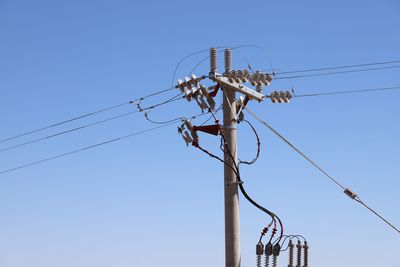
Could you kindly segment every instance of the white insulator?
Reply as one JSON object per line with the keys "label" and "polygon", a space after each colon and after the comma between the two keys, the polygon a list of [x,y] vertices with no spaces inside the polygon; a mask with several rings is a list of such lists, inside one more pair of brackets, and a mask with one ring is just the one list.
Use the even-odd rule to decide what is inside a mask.
{"label": "white insulator", "polygon": [[260,77],[262,82],[265,86],[269,86],[271,80],[269,74],[265,73],[261,73],[260,76],[262,77]]}
{"label": "white insulator", "polygon": [[232,67],[232,50],[230,48],[226,48],[224,53],[225,57],[224,59],[225,63],[225,72],[227,72],[231,71]]}
{"label": "white insulator", "polygon": [[236,78],[236,72],[234,70],[230,70],[232,71],[226,72],[226,74],[228,78],[231,83],[234,83]]}
{"label": "white insulator", "polygon": [[247,76],[245,75],[243,71],[238,71],[238,78],[244,83],[248,82]]}
{"label": "white insulator", "polygon": [[214,100],[211,96],[206,96],[206,100],[208,104],[210,109],[213,110],[215,110],[215,106],[216,104]]}
{"label": "white insulator", "polygon": [[281,103],[283,102],[283,98],[284,96],[282,91],[279,91],[277,95],[277,100],[280,104]]}
{"label": "white insulator", "polygon": [[298,241],[297,246],[296,244],[297,252],[297,262],[296,267],[302,267],[301,262],[302,258],[301,256],[302,246],[301,241]]}
{"label": "white insulator", "polygon": [[284,102],[287,103],[290,101],[291,97],[291,96],[290,92],[287,91],[283,94],[285,95],[284,98]]}
{"label": "white insulator", "polygon": [[183,94],[184,91],[184,86],[185,88],[183,81],[180,79],[178,79],[177,84],[178,82],[178,87]]}
{"label": "white insulator", "polygon": [[202,95],[207,96],[209,96],[209,91],[205,86],[201,85],[200,84],[200,88]]}
{"label": "white insulator", "polygon": [[233,80],[237,83],[240,83],[241,81],[239,77],[238,71],[233,71],[235,70],[231,71]]}
{"label": "white insulator", "polygon": [[206,110],[209,108],[209,107],[207,103],[204,99],[205,98],[201,97],[199,98],[200,102],[200,108],[203,110],[201,111]]}
{"label": "white insulator", "polygon": [[185,77],[184,80],[184,84],[186,87],[186,88],[190,90],[191,88],[190,82],[190,78],[189,77]]}
{"label": "white insulator", "polygon": [[266,74],[266,79],[268,82],[269,84],[272,80],[272,78],[270,74],[266,73],[265,76]]}
{"label": "white insulator", "polygon": [[250,84],[254,86],[258,85],[257,84],[257,81],[255,81],[253,76],[250,76],[249,79]]}
{"label": "white insulator", "polygon": [[185,93],[185,98],[188,99],[186,100],[190,102],[192,99],[191,90],[190,89],[186,89],[184,93]]}
{"label": "white insulator", "polygon": [[305,242],[304,240],[304,246],[303,244],[304,252],[304,258],[303,258],[304,260],[303,267],[307,267],[309,266],[308,262],[309,256],[309,247],[306,240]]}
{"label": "white insulator", "polygon": [[193,97],[196,98],[198,94],[197,93],[197,87],[196,86],[192,86],[190,90]]}
{"label": "white insulator", "polygon": [[192,140],[191,136],[190,136],[188,131],[185,130],[184,133],[183,138],[187,144],[192,143],[193,140]]}
{"label": "white insulator", "polygon": [[239,104],[242,105],[244,104],[244,98],[245,97],[241,96],[239,98]]}
{"label": "white insulator", "polygon": [[264,81],[266,78],[265,74],[263,73],[259,73],[258,76],[260,81],[264,83]]}
{"label": "white insulator", "polygon": [[271,92],[270,96],[269,96],[272,102],[275,103],[277,102],[277,93],[278,92],[274,91],[272,92]]}
{"label": "white insulator", "polygon": [[191,84],[197,84],[198,81],[196,75],[195,74],[191,74],[191,79],[190,80]]}
{"label": "white insulator", "polygon": [[273,255],[272,262],[272,267],[277,267],[277,256]]}
{"label": "white insulator", "polygon": [[197,141],[199,138],[197,134],[193,129],[193,126],[191,122],[187,120],[185,120],[184,123],[189,131],[190,131],[192,139],[195,141]]}
{"label": "white insulator", "polygon": [[217,72],[217,49],[215,48],[210,48],[210,72],[215,73],[213,72]]}

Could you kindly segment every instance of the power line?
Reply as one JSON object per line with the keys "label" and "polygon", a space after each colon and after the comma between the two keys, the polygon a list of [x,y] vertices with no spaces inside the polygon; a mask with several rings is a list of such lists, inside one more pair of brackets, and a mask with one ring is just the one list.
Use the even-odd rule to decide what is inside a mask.
{"label": "power line", "polygon": [[[163,105],[173,102],[180,99],[181,98],[178,98],[174,97],[158,104],[151,106],[142,108],[141,110],[137,110],[125,113],[115,116],[102,120],[87,124],[70,129],[53,134],[26,142],[0,149],[0,152],[4,152],[13,149],[31,144],[63,135],[69,133],[84,129],[93,126],[124,117],[146,110],[150,110],[160,106]],[[169,122],[175,121],[175,119],[170,121]]]}
{"label": "power line", "polygon": [[[11,172],[21,169],[25,168],[45,162],[49,161],[69,155],[73,154],[94,148],[111,143],[132,137],[138,135],[153,131],[157,129],[163,128],[176,123],[177,122],[181,120],[181,117],[179,117],[167,124],[162,125],[154,127],[144,130],[136,132],[120,137],[109,140],[92,145],[88,146],[68,152],[36,161],[32,162],[12,168],[1,171],[0,170],[0,175]],[[208,113],[203,113],[192,116],[191,120],[204,115]]]}
{"label": "power line", "polygon": [[384,65],[391,64],[400,63],[400,60],[395,60],[391,61],[385,61],[369,63],[360,64],[346,65],[337,66],[329,67],[324,67],[308,69],[299,70],[289,71],[276,72],[275,75],[288,74],[298,73],[309,72],[322,71],[329,70],[342,69],[349,68],[364,67],[369,66]]}
{"label": "power line", "polygon": [[6,170],[0,171],[0,175],[14,171],[31,166],[35,165],[52,160],[63,157],[90,149],[118,141],[131,137],[141,134],[149,132],[160,128],[165,127],[174,123],[176,123],[176,121],[165,125],[155,127],[137,132],[117,138],[106,141],[92,145],[88,146],[68,152],[36,161]]}
{"label": "power line", "polygon": [[113,117],[99,121],[92,123],[84,125],[71,129],[60,132],[50,135],[40,138],[35,139],[30,141],[0,149],[0,152],[4,152],[12,149],[24,146],[35,143],[41,141],[59,136],[89,127],[113,120],[123,117],[133,114],[138,113],[136,110],[131,112],[126,113]]}
{"label": "power line", "polygon": [[330,175],[312,160],[307,156],[299,149],[295,146],[278,132],[267,123],[260,118],[247,107],[244,107],[247,111],[248,112],[261,123],[268,128],[288,145],[298,153],[310,163],[320,171],[337,185],[343,189],[344,191],[345,187],[337,180]]}
{"label": "power line", "polygon": [[58,126],[87,117],[92,116],[96,114],[111,110],[126,105],[132,104],[157,95],[167,92],[171,90],[174,90],[174,88],[170,88],[155,92],[145,96],[129,101],[123,102],[119,104],[111,106],[81,115],[59,122],[46,126],[36,129],[23,133],[10,137],[0,140],[0,143],[12,140],[21,137],[45,130]]}
{"label": "power line", "polygon": [[391,69],[400,68],[400,65],[397,65],[393,66],[379,67],[362,69],[352,70],[336,71],[332,72],[316,73],[312,74],[298,75],[289,76],[279,77],[274,78],[275,80],[286,79],[292,79],[308,77],[322,76],[329,75],[343,74],[348,73],[352,73],[370,71],[380,70]]}
{"label": "power line", "polygon": [[[145,119],[151,123],[155,124],[159,124],[159,125],[163,124],[167,124],[175,120],[176,119],[172,119],[167,121],[156,121],[151,119],[148,115],[152,109],[161,105],[175,101],[185,97],[186,96],[182,96],[183,94],[184,93],[179,93],[179,94],[165,101],[155,105],[150,108],[142,108],[139,102],[137,105],[137,107],[138,111],[142,112],[145,111],[144,114]],[[149,111],[146,111],[147,110]]]}
{"label": "power line", "polygon": [[244,107],[254,118],[269,129],[277,136],[288,145],[304,158],[315,167],[331,180],[338,186],[343,189],[345,194],[365,207],[378,217],[397,232],[400,234],[400,230],[392,224],[377,212],[362,201],[359,196],[350,189],[346,187],[343,186],[338,180],[334,178],[330,175],[312,160],[307,156],[299,149],[295,146],[278,132],[271,126],[246,107]]}
{"label": "power line", "polygon": [[396,86],[392,87],[383,87],[379,88],[363,89],[358,90],[340,91],[330,92],[320,93],[302,94],[298,95],[296,94],[292,97],[310,97],[317,96],[334,95],[343,94],[358,93],[375,92],[380,91],[399,90],[400,88],[400,86]]}

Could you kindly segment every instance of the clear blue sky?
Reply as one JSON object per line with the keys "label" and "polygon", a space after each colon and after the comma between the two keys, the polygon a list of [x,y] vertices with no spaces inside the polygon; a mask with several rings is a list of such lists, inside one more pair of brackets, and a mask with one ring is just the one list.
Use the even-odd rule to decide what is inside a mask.
{"label": "clear blue sky", "polygon": [[[270,68],[269,58],[274,68],[288,70],[400,59],[400,4],[397,0],[367,1],[108,1],[42,1],[0,0],[0,139],[169,87],[174,69],[179,59],[195,51],[221,45],[259,44],[266,49],[245,48],[234,52],[235,68],[246,68],[245,59],[258,69]],[[191,147],[186,147],[172,126],[151,133],[0,176],[0,267],[58,267],[193,266],[224,266],[223,181],[222,165]],[[269,103],[251,104],[252,108],[344,184],[354,189],[362,198],[396,225],[400,225],[399,198],[400,146],[399,103],[400,92],[295,99],[289,106]],[[262,139],[262,155],[257,164],[241,169],[242,177],[250,194],[281,217],[288,233],[305,235],[311,244],[311,266],[399,266],[400,236],[365,209],[350,200],[332,183],[259,124],[255,123]],[[0,169],[5,169],[150,127],[141,115],[133,115],[122,119],[0,154]],[[372,72],[276,81],[265,91],[294,88],[297,93],[325,92],[400,85],[398,69]],[[242,262],[244,267],[255,266],[255,246],[260,231],[268,221],[267,217],[241,199]],[[189,116],[199,112],[198,107],[181,102],[153,111],[153,118],[162,120],[182,115]],[[249,129],[243,126],[239,130],[239,156],[250,159],[255,148],[254,139]],[[129,111],[134,107],[126,107],[19,140],[24,141]],[[184,62],[178,72],[178,77],[185,76],[204,54]],[[209,150],[218,151],[218,140],[205,136]],[[176,94],[172,92],[148,102],[153,103]],[[208,72],[206,63],[198,69],[198,76]],[[280,259],[281,267],[286,263],[286,255]]]}

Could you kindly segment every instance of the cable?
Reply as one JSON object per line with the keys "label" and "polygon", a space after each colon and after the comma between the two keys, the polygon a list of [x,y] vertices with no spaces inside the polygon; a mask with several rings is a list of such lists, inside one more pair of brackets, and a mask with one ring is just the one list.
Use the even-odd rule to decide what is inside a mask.
{"label": "cable", "polygon": [[291,76],[277,77],[273,79],[275,80],[288,79],[292,79],[308,77],[320,76],[331,75],[349,73],[361,72],[370,71],[380,70],[389,69],[400,68],[400,65],[399,65],[394,66],[380,67],[363,69],[353,70],[337,71],[331,72],[317,73],[313,74],[297,75]]}
{"label": "cable", "polygon": [[285,74],[302,73],[305,72],[311,72],[320,71],[331,70],[348,68],[352,68],[369,66],[382,65],[398,63],[400,63],[400,60],[396,60],[392,61],[389,61],[377,62],[360,64],[346,65],[330,67],[326,67],[309,69],[300,70],[288,71],[277,72],[275,73],[276,75]]}
{"label": "cable", "polygon": [[137,132],[117,138],[106,141],[92,145],[75,150],[61,154],[36,161],[6,170],[0,171],[0,175],[14,171],[41,163],[59,158],[63,157],[80,152],[107,144],[125,139],[131,137],[158,129],[172,124],[176,122],[172,122],[172,123],[160,126],[155,127]]}
{"label": "cable", "polygon": [[199,125],[202,126],[206,124],[208,122],[213,118],[214,118],[214,117],[222,108],[222,104],[221,104],[218,109],[216,109],[210,117]]}
{"label": "cable", "polygon": [[146,110],[155,108],[163,105],[169,103],[179,100],[183,98],[184,98],[183,93],[179,93],[179,94],[164,101],[160,103],[156,104],[153,105],[145,108],[141,108],[140,103],[138,103],[136,104],[139,112],[142,112]]}
{"label": "cable", "polygon": [[283,234],[284,230],[283,225],[279,217],[274,213],[265,208],[259,204],[255,201],[249,196],[244,188],[243,183],[240,176],[239,167],[235,162],[235,160],[232,153],[226,143],[223,131],[221,131],[221,136],[223,140],[224,144],[224,148],[226,149],[228,153],[227,153],[233,162],[234,164],[232,168],[236,169],[235,173],[237,178],[237,182],[240,190],[243,195],[249,202],[262,211],[268,214],[271,218],[275,218],[278,220],[281,230],[281,231],[278,243],[279,243],[283,236]]}
{"label": "cable", "polygon": [[364,89],[358,90],[340,91],[331,92],[321,93],[315,93],[309,94],[295,95],[292,97],[312,97],[316,96],[335,95],[341,94],[360,93],[369,92],[382,91],[395,90],[399,90],[400,88],[400,86],[395,86],[393,87],[386,87],[378,88]]}
{"label": "cable", "polygon": [[379,214],[373,209],[366,204],[359,198],[359,197],[354,200],[356,201],[365,207],[378,217],[391,227],[400,234],[400,230],[392,224],[382,216]]}
{"label": "cable", "polygon": [[259,117],[254,113],[246,107],[244,107],[254,118],[269,129],[282,140],[293,149],[298,153],[305,159],[320,171],[326,176],[334,182],[335,184],[343,189],[345,194],[362,205],[368,209],[374,214],[400,234],[400,230],[397,228],[374,210],[368,206],[353,192],[348,188],[345,187],[320,167],[313,161],[302,152],[290,142],[280,134],[266,122]]}
{"label": "cable", "polygon": [[[87,150],[107,144],[111,143],[132,137],[141,134],[156,130],[176,123],[177,122],[181,120],[181,117],[175,119],[175,121],[169,123],[144,130],[136,132],[120,137],[99,143],[85,147],[75,150],[54,156],[50,157],[40,160],[32,162],[12,168],[1,171],[0,170],[0,175],[11,172],[28,167],[59,158]],[[199,114],[194,116],[190,117],[193,119],[205,115],[203,114]]]}
{"label": "cable", "polygon": [[[92,123],[86,124],[78,127],[63,131],[53,134],[40,138],[35,139],[30,141],[7,147],[2,149],[0,149],[0,153],[3,152],[16,148],[35,143],[44,140],[52,138],[59,136],[76,131],[96,125],[100,124],[117,119],[130,115],[134,114],[139,112],[139,110],[129,112],[125,113],[112,117]],[[144,110],[150,110],[165,104],[170,103],[178,99],[170,99],[168,100],[163,102],[159,104],[143,108],[141,109]],[[175,121],[175,119],[168,122],[167,123],[174,121]]]}
{"label": "cable", "polygon": [[[246,199],[252,204],[256,207],[269,215],[274,221],[275,217],[278,221],[281,229],[279,240],[279,242],[282,238],[284,230],[283,225],[280,219],[277,215],[260,205],[251,198],[247,193],[244,188],[243,183],[240,176],[239,168],[238,164],[235,163],[235,159],[232,154],[232,153],[226,143],[225,138],[223,131],[222,127],[220,130],[221,140],[221,144],[220,148],[222,149],[222,142],[225,149],[223,153],[227,152],[226,154],[230,157],[233,163],[233,166],[229,164],[224,160],[217,156],[211,153],[205,149],[201,147],[197,142],[194,147],[200,148],[199,149],[207,154],[211,157],[214,158],[228,166],[235,173],[238,185],[240,190]],[[218,121],[215,115],[212,111],[210,111],[216,122],[217,123]]]}
{"label": "cable", "polygon": [[156,92],[150,94],[130,101],[124,102],[121,103],[116,105],[107,107],[93,112],[91,112],[75,117],[59,122],[43,127],[23,133],[10,137],[0,140],[0,143],[15,139],[21,137],[28,135],[45,130],[58,126],[74,121],[100,113],[107,111],[126,105],[132,104],[138,102],[136,101],[141,101],[147,98],[148,98],[176,89],[174,88],[170,88]]}
{"label": "cable", "polygon": [[126,113],[120,115],[102,120],[92,123],[84,125],[71,129],[60,132],[50,135],[40,138],[34,139],[34,140],[15,145],[1,149],[0,148],[0,152],[3,152],[16,148],[31,144],[44,140],[59,136],[65,134],[69,133],[86,128],[109,121],[117,119],[123,117],[133,114],[138,113],[138,111],[134,111]]}
{"label": "cable", "polygon": [[257,150],[255,158],[254,158],[250,161],[243,161],[239,159],[239,165],[242,164],[250,165],[255,163],[258,159],[260,154],[260,148],[261,144],[259,136],[256,130],[252,124],[247,120],[243,119],[242,121],[246,122],[251,128],[253,132],[255,135],[257,142]]}
{"label": "cable", "polygon": [[[178,69],[182,62],[188,58],[202,53],[207,52],[210,50],[208,49],[204,49],[190,54],[181,58],[178,62],[175,68],[172,78],[171,84],[171,88],[175,87],[174,86],[176,75]],[[204,61],[208,59],[208,57],[207,57],[201,61],[195,68],[199,65]],[[226,46],[218,46],[214,48],[226,48]],[[192,73],[194,71],[193,69]]]}
{"label": "cable", "polygon": [[268,128],[288,145],[298,153],[310,163],[324,174],[335,183],[344,190],[346,189],[341,183],[331,176],[320,167],[313,161],[309,158],[302,152],[274,129],[269,124],[264,121],[254,113],[247,107],[245,106],[246,111],[250,113],[253,117],[261,123]]}
{"label": "cable", "polygon": [[[165,101],[155,105],[151,106],[151,110],[152,109],[159,106],[179,100],[183,98],[185,98],[185,96],[182,97],[183,93],[179,93],[179,94]],[[144,116],[146,120],[154,124],[160,124],[158,125],[167,124],[170,122],[176,120],[174,119],[166,121],[161,121],[161,122],[150,119],[148,115],[150,111],[146,111],[148,112],[144,112]],[[137,106],[138,111],[141,112],[145,111],[146,109],[149,110],[149,108],[142,108],[140,105],[140,103],[138,103]]]}

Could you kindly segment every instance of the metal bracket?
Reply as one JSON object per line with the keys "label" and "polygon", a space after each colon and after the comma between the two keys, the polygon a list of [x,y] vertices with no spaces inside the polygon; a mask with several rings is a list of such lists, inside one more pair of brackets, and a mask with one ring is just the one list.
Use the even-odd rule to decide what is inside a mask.
{"label": "metal bracket", "polygon": [[262,94],[246,86],[239,83],[234,82],[230,82],[228,78],[220,76],[216,76],[213,80],[221,84],[222,86],[243,94],[247,96],[251,99],[252,99],[256,100],[260,102],[264,100],[265,96]]}

